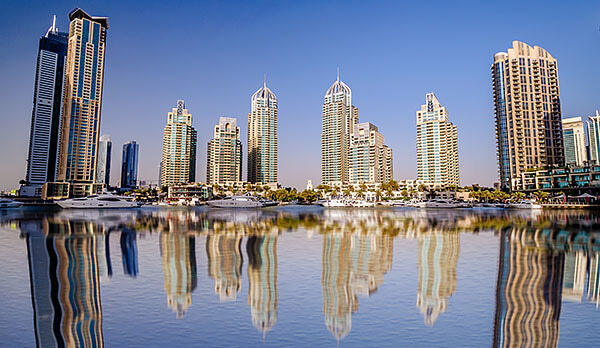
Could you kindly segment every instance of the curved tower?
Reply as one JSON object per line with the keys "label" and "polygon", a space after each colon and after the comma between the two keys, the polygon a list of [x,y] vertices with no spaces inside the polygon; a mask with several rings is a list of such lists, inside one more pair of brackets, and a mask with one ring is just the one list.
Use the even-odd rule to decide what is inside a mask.
{"label": "curved tower", "polygon": [[248,181],[252,183],[276,183],[278,179],[278,105],[276,96],[267,86],[265,81],[263,87],[259,89],[252,95],[251,102],[251,111],[248,115]]}

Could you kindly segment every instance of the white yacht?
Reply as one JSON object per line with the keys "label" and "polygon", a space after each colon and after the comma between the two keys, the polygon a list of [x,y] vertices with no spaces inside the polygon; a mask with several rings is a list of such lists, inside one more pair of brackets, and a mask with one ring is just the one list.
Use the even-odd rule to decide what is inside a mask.
{"label": "white yacht", "polygon": [[23,203],[16,201],[4,198],[1,198],[0,201],[0,208],[15,208],[19,207],[23,205]]}
{"label": "white yacht", "polygon": [[217,200],[211,200],[206,203],[211,207],[226,208],[259,208],[267,206],[268,203],[266,201],[253,196],[232,196]]}
{"label": "white yacht", "polygon": [[340,199],[329,199],[331,200],[326,200],[322,202],[322,205],[325,207],[346,207],[348,206],[346,202],[346,200]]}
{"label": "white yacht", "polygon": [[102,194],[92,195],[85,197],[61,200],[56,202],[61,208],[82,209],[93,209],[126,208],[134,208],[139,207],[141,203],[133,201],[133,197],[121,196],[110,193],[104,193]]}
{"label": "white yacht", "polygon": [[542,209],[542,205],[538,204],[531,200],[524,200],[516,202],[510,203],[509,203],[506,208],[519,209]]}
{"label": "white yacht", "polygon": [[433,199],[425,201],[416,203],[415,206],[419,208],[441,208],[445,209],[452,208],[459,208],[460,206],[458,203],[452,200],[446,199]]}

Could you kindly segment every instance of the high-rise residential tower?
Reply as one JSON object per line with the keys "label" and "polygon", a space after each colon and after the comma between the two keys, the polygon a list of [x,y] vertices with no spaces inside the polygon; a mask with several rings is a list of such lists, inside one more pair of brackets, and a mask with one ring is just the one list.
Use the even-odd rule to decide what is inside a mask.
{"label": "high-rise residential tower", "polygon": [[208,184],[223,184],[230,181],[242,181],[242,144],[240,140],[240,128],[236,126],[236,118],[220,117],[219,122],[214,128],[214,132],[213,139],[207,143],[207,176],[206,180]]}
{"label": "high-rise residential tower", "polygon": [[110,184],[110,172],[112,148],[112,144],[110,135],[101,135],[98,146],[98,152],[96,176],[96,182],[108,185]]}
{"label": "high-rise residential tower", "polygon": [[588,131],[589,143],[589,161],[595,161],[596,165],[600,163],[600,157],[599,159],[600,151],[600,113],[596,110],[596,116],[589,116],[589,118],[586,122]]}
{"label": "high-rise residential tower", "polygon": [[521,173],[529,169],[542,167],[561,166],[565,164],[561,117],[561,110],[557,64],[557,60],[541,47],[532,47],[522,42],[513,41],[513,47],[504,52],[496,53],[491,67],[495,110],[496,134],[500,182],[502,188],[513,189],[521,185]]}
{"label": "high-rise residential tower", "polygon": [[351,136],[354,125],[358,123],[358,109],[352,105],[352,96],[351,89],[339,79],[339,72],[337,79],[327,91],[324,100],[322,111],[322,183],[341,182],[349,182],[349,159]]}
{"label": "high-rise residential tower", "polygon": [[136,143],[136,141],[130,141],[123,145],[122,159],[121,182],[121,188],[133,188],[137,187],[138,156],[139,152],[139,144]]}
{"label": "high-rise residential tower", "polygon": [[28,156],[26,176],[27,185],[21,188],[20,192],[21,196],[41,196],[41,185],[47,182],[56,180],[56,171],[61,111],[62,106],[64,69],[67,52],[67,42],[68,34],[59,32],[55,24],[56,16],[45,36],[40,38],[38,52],[35,80]]}
{"label": "high-rise residential tower", "polygon": [[70,25],[64,81],[64,92],[57,174],[57,180],[71,183],[73,195],[78,195],[85,185],[92,184],[96,181],[96,167],[98,143],[100,128],[104,70],[106,33],[108,29],[108,18],[91,16],[83,10],[77,8],[69,13]]}
{"label": "high-rise residential tower", "polygon": [[384,144],[384,136],[378,132],[378,127],[368,122],[354,125],[354,130],[351,137],[351,141],[349,161],[349,182],[354,183],[361,183],[365,182],[374,183],[386,183],[393,179],[392,149]]}
{"label": "high-rise residential tower", "polygon": [[587,155],[584,126],[581,117],[573,117],[571,118],[566,118],[562,119],[563,139],[565,151],[565,160],[566,164],[570,164],[583,165],[587,160]]}
{"label": "high-rise residential tower", "polygon": [[248,182],[255,183],[276,183],[278,178],[278,104],[277,99],[273,92],[266,86],[266,79],[263,86],[252,95],[251,102],[251,111],[248,115],[248,165],[247,170]]}
{"label": "high-rise residential tower", "polygon": [[443,187],[451,185],[460,185],[459,173],[457,127],[450,122],[446,108],[441,105],[433,92],[426,95],[426,102],[416,114],[417,124],[417,179],[422,181],[427,185],[434,187]]}
{"label": "high-rise residential tower", "polygon": [[168,122],[164,129],[163,144],[160,179],[160,186],[167,186],[175,184],[194,182],[195,180],[197,140],[197,132],[192,126],[192,116],[185,107],[184,100],[177,100],[177,107],[172,109],[168,114]]}

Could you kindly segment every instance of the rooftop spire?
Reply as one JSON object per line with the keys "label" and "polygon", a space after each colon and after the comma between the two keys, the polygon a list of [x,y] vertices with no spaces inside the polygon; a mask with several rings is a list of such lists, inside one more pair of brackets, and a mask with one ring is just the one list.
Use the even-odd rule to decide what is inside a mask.
{"label": "rooftop spire", "polygon": [[266,73],[264,73],[264,83],[263,87],[266,88]]}
{"label": "rooftop spire", "polygon": [[52,32],[55,33],[56,31],[56,15],[53,15],[53,17]]}
{"label": "rooftop spire", "polygon": [[340,72],[339,65],[337,68],[337,80],[339,83],[340,80],[340,76],[339,78]]}

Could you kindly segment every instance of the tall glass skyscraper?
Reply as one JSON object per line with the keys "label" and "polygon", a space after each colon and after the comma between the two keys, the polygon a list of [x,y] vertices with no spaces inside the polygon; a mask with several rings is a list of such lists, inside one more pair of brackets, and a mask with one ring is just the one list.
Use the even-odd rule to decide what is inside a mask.
{"label": "tall glass skyscraper", "polygon": [[278,178],[277,168],[278,162],[278,108],[277,99],[273,92],[266,85],[266,79],[263,87],[256,91],[251,98],[251,111],[248,115],[248,182],[254,183],[258,182],[263,183],[276,183]]}
{"label": "tall glass skyscraper", "polygon": [[137,185],[138,156],[139,150],[139,145],[134,141],[130,141],[123,145],[122,161],[121,178],[121,188],[135,188]]}
{"label": "tall glass skyscraper", "polygon": [[94,183],[96,179],[96,164],[101,115],[105,52],[106,32],[108,28],[108,18],[91,16],[81,9],[77,8],[69,13],[70,25],[65,73],[65,82],[59,154],[58,163],[57,180],[72,183],[72,194],[78,195],[85,185]]}
{"label": "tall glass skyscraper", "polygon": [[565,152],[565,163],[570,164],[583,165],[587,160],[587,154],[585,136],[583,122],[581,117],[573,117],[571,118],[566,118],[562,119],[563,137]]}
{"label": "tall glass skyscraper", "polygon": [[339,79],[339,72],[337,79],[327,91],[324,100],[322,111],[322,183],[341,182],[348,182],[349,178],[349,159],[351,136],[354,125],[358,123],[358,109],[352,105],[352,96],[351,89]]}
{"label": "tall glass skyscraper", "polygon": [[192,126],[192,116],[185,107],[185,100],[177,100],[177,107],[172,109],[168,114],[168,122],[164,129],[162,160],[160,166],[160,186],[166,186],[183,183],[195,182],[197,140],[197,132]]}
{"label": "tall glass skyscraper", "polygon": [[34,93],[26,176],[27,185],[21,188],[20,192],[21,196],[40,196],[43,183],[56,180],[56,170],[61,111],[63,94],[63,79],[65,63],[67,52],[67,42],[68,34],[59,32],[55,24],[56,16],[53,23],[44,36],[40,38],[39,45],[35,78]]}
{"label": "tall glass skyscraper", "polygon": [[523,42],[513,41],[513,46],[505,52],[496,53],[491,67],[495,112],[497,151],[501,188],[516,189],[521,187],[521,174],[529,169],[544,167],[561,166],[565,164],[561,117],[561,109],[558,76],[557,61],[550,53],[538,46],[532,47]]}
{"label": "tall glass skyscraper", "polygon": [[98,153],[97,164],[96,179],[97,183],[100,183],[108,185],[110,184],[110,172],[112,148],[112,144],[110,135],[101,135],[98,146]]}

